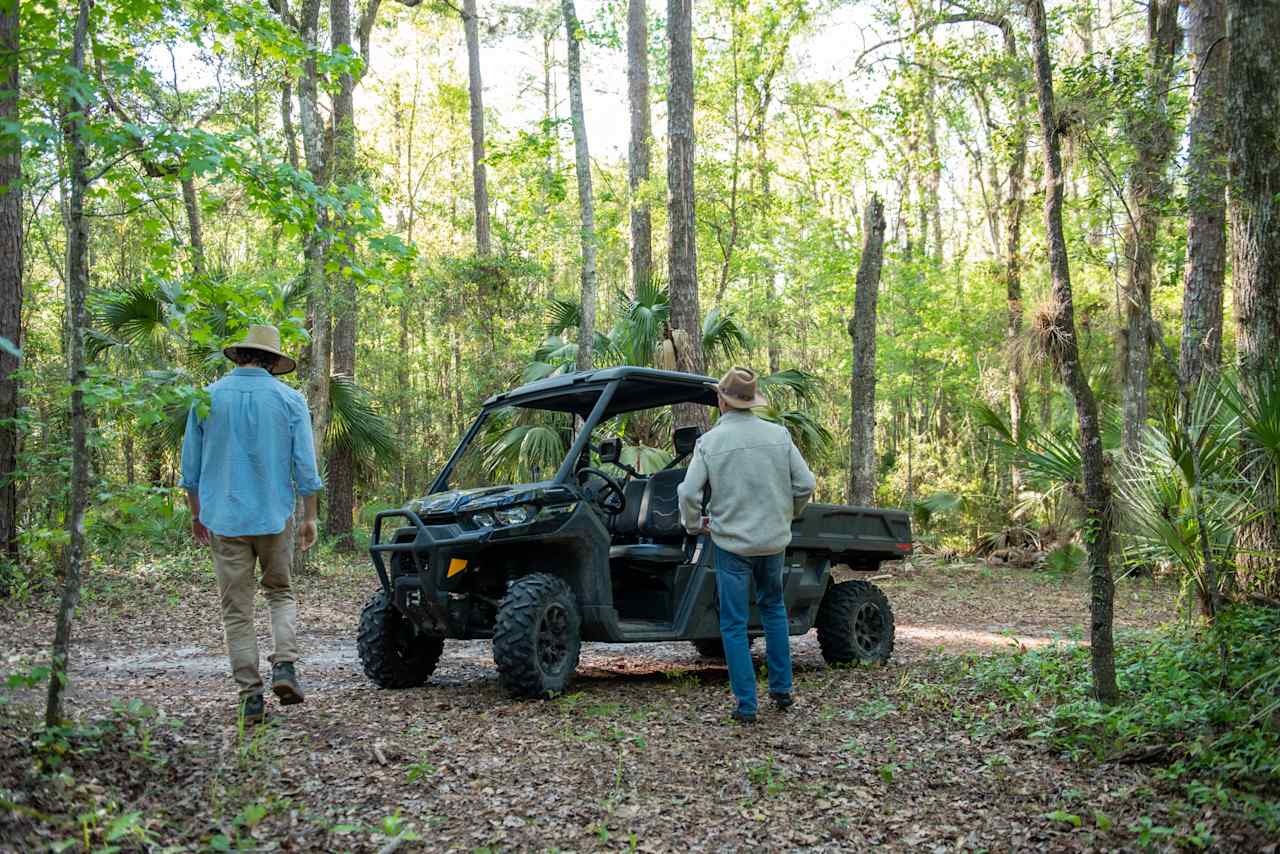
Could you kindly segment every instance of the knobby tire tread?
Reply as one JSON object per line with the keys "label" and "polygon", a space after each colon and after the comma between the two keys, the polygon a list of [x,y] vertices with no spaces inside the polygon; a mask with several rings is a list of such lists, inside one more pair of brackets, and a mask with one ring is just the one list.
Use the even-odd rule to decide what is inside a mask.
{"label": "knobby tire tread", "polygon": [[[512,695],[537,698],[548,698],[565,690],[576,669],[580,654],[580,617],[573,592],[562,578],[545,573],[534,573],[512,581],[497,613],[493,638],[493,654],[502,687]],[[550,680],[542,672],[537,659],[537,620],[544,606],[557,599],[567,607],[571,630],[569,662],[560,680]]]}
{"label": "knobby tire tread", "polygon": [[399,650],[396,645],[395,621],[407,619],[393,608],[385,592],[379,591],[371,596],[361,613],[357,634],[357,650],[366,676],[380,687],[394,689],[418,687],[426,683],[434,671],[443,651],[443,639],[428,637],[417,638],[421,646],[415,650]]}
{"label": "knobby tire tread", "polygon": [[[884,664],[891,658],[895,641],[895,629],[894,616],[886,595],[874,584],[858,579],[832,585],[822,601],[816,621],[818,642],[825,661],[831,664],[847,664],[855,662]],[[859,606],[868,601],[875,604],[883,619],[885,635],[876,654],[870,658],[864,658],[853,639],[853,618]]]}

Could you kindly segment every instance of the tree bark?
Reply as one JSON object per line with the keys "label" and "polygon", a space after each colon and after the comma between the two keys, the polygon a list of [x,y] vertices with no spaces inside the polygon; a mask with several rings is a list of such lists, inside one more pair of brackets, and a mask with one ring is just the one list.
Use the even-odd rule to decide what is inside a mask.
{"label": "tree bark", "polygon": [[194,175],[187,175],[180,178],[185,211],[188,219],[192,271],[198,276],[206,275],[205,256],[205,250],[199,200],[194,181]]}
{"label": "tree bark", "polygon": [[[305,360],[308,373],[305,388],[311,414],[317,459],[322,459],[329,421],[329,389],[331,373],[331,310],[325,265],[328,249],[327,233],[329,221],[327,209],[322,207],[317,212],[317,222],[303,237],[303,271],[308,283],[307,312],[310,322],[309,357]],[[316,60],[319,50],[319,20],[320,0],[303,0],[297,18],[293,16],[284,0],[275,0],[273,5],[286,25],[298,33],[305,49],[305,56],[298,82],[299,121],[306,167],[316,185],[326,184],[328,170],[323,143],[324,129],[318,106],[318,69]],[[295,553],[295,567],[300,570],[306,553],[298,549]],[[287,114],[286,102],[282,101],[282,108]]]}
{"label": "tree bark", "polygon": [[582,94],[580,51],[579,47],[580,29],[573,0],[562,0],[562,11],[567,39],[567,57],[571,118],[575,149],[575,158],[580,210],[581,272],[580,320],[576,366],[579,371],[590,370],[593,365],[593,351],[596,309],[596,244],[592,182]]}
{"label": "tree bark", "polygon": [[1187,177],[1188,232],[1182,316],[1183,324],[1179,363],[1180,379],[1189,390],[1195,387],[1204,371],[1218,372],[1222,358],[1223,293],[1226,249],[1225,206],[1227,133],[1223,110],[1226,91],[1229,47],[1226,38],[1225,0],[1197,0],[1185,4],[1188,20],[1188,52],[1193,80]]}
{"label": "tree bark", "polygon": [[[668,0],[669,76],[668,103],[668,184],[670,324],[673,331],[684,334],[675,336],[678,369],[697,374],[705,372],[696,270],[696,234],[694,184],[694,119],[692,29],[692,0]],[[705,430],[710,425],[706,407],[696,404],[681,404],[673,408],[675,426],[697,426]]]}
{"label": "tree bark", "polygon": [[[355,278],[349,271],[356,249],[346,217],[341,215],[334,223],[338,237],[327,260],[333,269],[330,284],[333,296],[334,319],[332,353],[332,373],[354,379],[356,366],[357,291]],[[346,446],[334,446],[329,453],[326,530],[336,538],[336,547],[343,551],[355,549],[352,534],[354,499],[354,458]],[[354,81],[350,73],[342,73],[332,102],[333,146],[330,174],[336,190],[340,194],[356,181],[356,131],[354,123]],[[330,0],[331,49],[335,52],[352,49],[351,0]]]}
{"label": "tree bark", "polygon": [[651,156],[650,149],[652,135],[648,67],[648,37],[646,0],[629,0],[627,24],[627,70],[630,119],[629,172],[630,199],[631,265],[631,295],[636,297],[642,286],[651,285],[653,273],[652,246],[652,225],[649,201],[644,197],[644,185],[649,180]]}
{"label": "tree bark", "polygon": [[[21,146],[17,134],[0,133],[0,335],[15,347],[21,347],[23,287],[23,222]],[[18,559],[18,509],[15,477],[18,436],[14,421],[18,414],[20,383],[14,375],[19,366],[19,358],[0,347],[0,558],[15,563]],[[19,92],[19,1],[13,0],[0,9],[0,124],[17,123]],[[6,594],[5,573],[0,569],[0,595]]]}
{"label": "tree bark", "polygon": [[1050,326],[1044,330],[1052,359],[1074,399],[1080,435],[1085,513],[1084,535],[1087,544],[1091,583],[1091,656],[1094,696],[1101,702],[1112,705],[1120,698],[1115,676],[1113,628],[1114,584],[1110,563],[1111,518],[1109,486],[1106,479],[1097,403],[1079,359],[1067,250],[1062,221],[1063,174],[1043,0],[1026,0],[1031,29],[1038,105],[1044,156],[1045,219],[1052,284]]}
{"label": "tree bark", "polygon": [[1153,339],[1151,300],[1156,237],[1160,216],[1158,207],[1167,190],[1165,175],[1175,140],[1167,109],[1168,95],[1174,72],[1174,62],[1182,36],[1177,21],[1178,0],[1153,0],[1148,4],[1147,35],[1148,64],[1145,73],[1145,91],[1126,122],[1126,132],[1135,150],[1135,160],[1129,175],[1127,210],[1129,218],[1125,232],[1125,254],[1127,265],[1125,296],[1126,328],[1122,337],[1122,374],[1123,446],[1126,457],[1137,453],[1148,414],[1148,391]]}
{"label": "tree bark", "polygon": [[[46,726],[57,726],[63,719],[62,697],[67,680],[67,666],[73,617],[79,601],[85,552],[84,518],[87,505],[89,454],[87,443],[87,420],[83,384],[86,379],[84,352],[84,333],[87,321],[85,302],[88,285],[88,223],[84,207],[88,187],[86,142],[83,137],[84,114],[90,105],[81,100],[80,89],[72,88],[63,109],[63,136],[69,170],[69,195],[67,205],[67,369],[70,388],[71,480],[66,524],[69,540],[64,552],[64,584],[55,626],[45,718]],[[73,35],[71,67],[77,75],[84,76],[90,7],[90,0],[80,0]]]}
{"label": "tree bark", "polygon": [[[1227,29],[1230,45],[1226,113],[1229,119],[1229,212],[1238,369],[1243,394],[1254,395],[1274,376],[1280,361],[1280,214],[1275,197],[1280,188],[1280,66],[1276,64],[1275,46],[1280,36],[1280,0],[1227,0]],[[1245,440],[1242,474],[1256,484],[1260,517],[1240,529],[1237,541],[1240,585],[1251,592],[1274,597],[1280,589],[1280,517],[1276,467],[1259,444]]]}
{"label": "tree bark", "polygon": [[[1025,205],[1023,187],[1028,141],[1026,118],[1027,99],[1021,74],[1013,82],[1015,90],[1013,137],[1011,141],[1012,150],[1007,175],[1004,207],[1005,231],[1004,262],[1007,308],[1006,344],[1007,348],[1009,392],[1010,426],[1015,442],[1021,442],[1023,415],[1026,397],[1023,357],[1021,340],[1024,316],[1020,273],[1021,269],[1020,241]],[[1011,21],[1002,18],[1000,24],[1004,39],[1005,52],[1012,68],[1019,68],[1015,36]],[[1023,473],[1015,463],[1011,468],[1010,487],[1015,501],[1021,490]]]}
{"label": "tree bark", "polygon": [[299,156],[297,140],[297,133],[293,121],[293,109],[292,104],[293,96],[291,83],[286,80],[281,86],[281,111],[282,129],[285,140],[287,160],[290,165],[295,169],[299,168]]}
{"label": "tree bark", "polygon": [[463,19],[468,58],[470,127],[471,133],[473,196],[475,219],[477,255],[483,258],[491,255],[491,234],[485,163],[485,135],[477,9],[475,0],[463,0]]}
{"label": "tree bark", "polygon": [[848,490],[849,503],[856,506],[872,506],[876,481],[874,437],[876,370],[876,324],[877,302],[883,255],[883,243],[886,226],[881,199],[873,194],[867,204],[863,218],[864,238],[862,252],[857,273],[854,314],[847,326],[852,345],[850,472]]}

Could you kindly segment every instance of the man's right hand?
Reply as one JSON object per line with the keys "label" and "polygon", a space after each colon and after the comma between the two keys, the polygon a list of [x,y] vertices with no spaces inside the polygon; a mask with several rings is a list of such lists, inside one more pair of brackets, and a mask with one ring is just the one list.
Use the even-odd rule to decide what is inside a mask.
{"label": "man's right hand", "polygon": [[192,534],[194,539],[198,544],[208,546],[211,542],[211,535],[209,529],[196,517],[192,522]]}
{"label": "man's right hand", "polygon": [[316,519],[312,518],[308,518],[301,522],[298,528],[297,535],[297,540],[298,546],[302,551],[306,551],[316,542],[317,536],[317,526]]}

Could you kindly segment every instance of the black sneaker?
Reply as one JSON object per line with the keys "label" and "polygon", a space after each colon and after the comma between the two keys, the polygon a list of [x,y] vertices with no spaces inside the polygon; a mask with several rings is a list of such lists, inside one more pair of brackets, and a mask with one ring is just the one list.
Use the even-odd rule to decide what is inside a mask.
{"label": "black sneaker", "polygon": [[293,662],[281,662],[273,665],[272,676],[272,690],[283,706],[304,703],[304,695],[297,677]]}
{"label": "black sneaker", "polygon": [[262,723],[266,718],[264,698],[261,692],[242,698],[239,708],[239,713],[245,725],[254,725]]}
{"label": "black sneaker", "polygon": [[789,693],[777,693],[771,692],[770,696],[778,710],[784,712],[791,708],[795,703],[793,696]]}
{"label": "black sneaker", "polygon": [[756,723],[757,719],[755,713],[745,713],[736,708],[731,713],[731,719],[736,722],[744,725]]}

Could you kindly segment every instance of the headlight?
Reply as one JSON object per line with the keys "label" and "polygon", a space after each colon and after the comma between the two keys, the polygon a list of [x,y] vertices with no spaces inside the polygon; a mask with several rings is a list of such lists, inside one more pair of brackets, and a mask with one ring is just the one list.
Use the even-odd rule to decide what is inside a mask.
{"label": "headlight", "polygon": [[517,525],[526,523],[532,518],[533,514],[532,508],[528,505],[523,504],[496,510],[494,514],[499,524],[504,525]]}
{"label": "headlight", "polygon": [[495,519],[493,514],[487,511],[481,511],[471,515],[473,520],[479,527],[488,528],[495,526]]}

